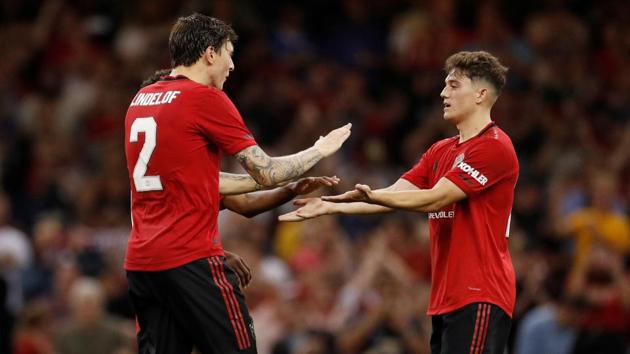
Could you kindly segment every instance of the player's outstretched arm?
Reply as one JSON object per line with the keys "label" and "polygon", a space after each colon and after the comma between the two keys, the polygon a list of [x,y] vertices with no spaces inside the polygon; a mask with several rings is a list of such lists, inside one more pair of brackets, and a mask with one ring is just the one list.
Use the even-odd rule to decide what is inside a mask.
{"label": "player's outstretched arm", "polygon": [[234,195],[224,196],[222,203],[225,208],[247,217],[252,217],[277,207],[287,202],[297,196],[311,193],[321,187],[331,187],[338,184],[339,180],[336,176],[332,177],[307,177],[290,183],[285,186],[266,191]]}
{"label": "player's outstretched arm", "polygon": [[340,196],[326,197],[321,197],[330,202],[346,202],[349,200],[359,200],[368,203],[391,208],[427,212],[435,212],[440,210],[446,206],[466,198],[466,194],[456,185],[448,179],[443,177],[436,184],[433,188],[424,190],[390,191],[392,190],[372,190],[368,185],[357,184],[355,190]]}
{"label": "player's outstretched arm", "polygon": [[270,157],[257,145],[246,148],[236,154],[235,156],[248,173],[252,176],[255,181],[263,186],[268,187],[276,186],[280,183],[289,180],[294,179],[302,175],[322,159],[331,155],[337,151],[350,135],[351,123],[334,130],[324,137],[321,137],[312,147],[295,154],[281,157]]}
{"label": "player's outstretched arm", "polygon": [[[347,200],[343,203],[339,201],[333,202],[322,200],[329,197],[298,199],[293,204],[300,207],[296,210],[279,216],[279,221],[301,221],[325,215],[342,214],[364,215],[385,213],[393,211],[393,209],[385,206],[367,203],[358,201],[353,195],[359,192],[351,191],[335,197],[343,197]],[[395,183],[382,191],[394,191],[417,190],[416,186],[404,179],[400,179]]]}
{"label": "player's outstretched arm", "polygon": [[262,185],[258,184],[250,175],[246,174],[235,174],[223,172],[220,172],[219,179],[219,193],[224,196],[231,195],[247,193],[264,189]]}

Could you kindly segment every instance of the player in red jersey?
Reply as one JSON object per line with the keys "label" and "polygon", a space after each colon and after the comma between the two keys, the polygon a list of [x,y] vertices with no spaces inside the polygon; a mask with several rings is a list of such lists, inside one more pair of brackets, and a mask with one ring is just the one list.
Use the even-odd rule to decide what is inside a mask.
{"label": "player in red jersey", "polygon": [[516,154],[510,139],[491,119],[490,112],[504,85],[507,69],[493,56],[486,52],[459,52],[448,58],[445,67],[447,75],[441,95],[444,109],[443,118],[457,127],[459,135],[436,143],[426,151],[415,166],[407,172],[394,184],[385,189],[373,190],[367,185],[356,185],[356,189],[337,196],[306,199],[295,202],[302,207],[293,212],[281,216],[279,220],[296,221],[328,214],[368,214],[388,212],[397,209],[428,212],[431,245],[432,283],[428,313],[432,316],[433,330],[431,341],[431,353],[503,353],[507,342],[515,300],[515,275],[508,248],[510,214],[519,170]]}
{"label": "player in red jersey", "polygon": [[[310,148],[290,156],[269,157],[257,144],[234,105],[221,89],[234,65],[231,58],[236,35],[230,26],[217,19],[198,14],[177,19],[170,33],[169,46],[173,69],[168,77],[141,89],[132,100],[125,119],[125,150],[131,185],[132,227],[125,259],[130,295],[139,323],[138,343],[139,353],[190,353],[194,345],[203,353],[256,353],[253,327],[235,272],[226,262],[217,229],[219,202],[220,159],[222,154],[234,155],[258,185],[271,187],[300,176],[322,159],[337,151],[350,134],[350,124],[335,130],[319,140]],[[234,175],[222,174],[221,179],[228,179]]]}

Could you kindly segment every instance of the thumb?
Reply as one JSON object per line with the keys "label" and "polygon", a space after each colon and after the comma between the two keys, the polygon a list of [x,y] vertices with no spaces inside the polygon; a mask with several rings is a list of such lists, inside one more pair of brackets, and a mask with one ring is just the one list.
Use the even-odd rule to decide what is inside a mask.
{"label": "thumb", "polygon": [[370,190],[369,186],[362,184],[356,184],[355,187],[356,189],[361,191],[366,192],[370,191]]}
{"label": "thumb", "polygon": [[293,201],[293,205],[297,206],[301,206],[306,205],[307,201],[304,199],[297,199]]}

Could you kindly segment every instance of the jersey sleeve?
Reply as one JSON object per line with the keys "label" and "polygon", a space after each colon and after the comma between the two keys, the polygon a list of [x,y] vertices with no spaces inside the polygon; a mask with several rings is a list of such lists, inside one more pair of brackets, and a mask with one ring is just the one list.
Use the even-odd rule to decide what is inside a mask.
{"label": "jersey sleeve", "polygon": [[224,152],[228,154],[233,155],[246,148],[257,144],[253,136],[244,123],[243,119],[235,106],[224,92],[217,90],[215,91],[208,91],[201,95],[199,99],[200,107],[200,114],[197,120],[197,124],[204,135]]}
{"label": "jersey sleeve", "polygon": [[446,173],[445,177],[455,184],[470,197],[481,192],[486,189],[491,187],[514,173],[516,168],[512,158],[508,153],[506,147],[496,140],[489,140],[480,143],[474,146],[466,152],[463,160],[456,163],[450,171]]}
{"label": "jersey sleeve", "polygon": [[430,161],[430,150],[423,154],[419,161],[409,170],[400,177],[410,182],[420,189],[428,189],[432,187],[429,184]]}

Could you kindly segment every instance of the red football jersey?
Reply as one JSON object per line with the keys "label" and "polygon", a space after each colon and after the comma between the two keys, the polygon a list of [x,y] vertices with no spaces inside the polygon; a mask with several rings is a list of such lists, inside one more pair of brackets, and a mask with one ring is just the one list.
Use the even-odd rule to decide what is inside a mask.
{"label": "red football jersey", "polygon": [[219,177],[221,153],[234,154],[256,143],[236,108],[223,91],[196,83],[182,76],[170,77],[141,89],[130,104],[125,120],[125,150],[131,186],[131,204],[132,226],[125,261],[125,269],[153,271],[173,268],[197,259],[223,254],[217,227],[217,217],[219,205]]}
{"label": "red football jersey", "polygon": [[467,198],[444,208],[438,212],[429,213],[430,240],[431,244],[432,282],[428,315],[435,315],[447,313],[474,302],[488,302],[501,307],[508,315],[512,316],[516,295],[514,270],[508,248],[508,243],[510,216],[519,169],[517,157],[510,138],[492,122],[476,136],[461,144],[458,136],[438,141],[425,153],[417,164],[402,177],[421,189],[430,189],[444,176],[466,192]]}

